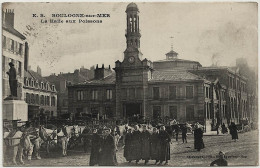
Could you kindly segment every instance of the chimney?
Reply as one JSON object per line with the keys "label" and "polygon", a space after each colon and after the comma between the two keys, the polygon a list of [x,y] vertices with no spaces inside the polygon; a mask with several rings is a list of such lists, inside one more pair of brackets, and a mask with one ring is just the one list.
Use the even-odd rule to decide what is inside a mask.
{"label": "chimney", "polygon": [[108,68],[111,69],[110,64]]}
{"label": "chimney", "polygon": [[96,69],[98,69],[98,63],[96,66]]}
{"label": "chimney", "polygon": [[27,42],[25,42],[25,46],[24,59],[24,70],[28,71],[29,69],[28,70],[29,62],[29,47]]}
{"label": "chimney", "polygon": [[13,10],[9,9],[6,9],[5,16],[3,17],[5,20],[5,24],[7,24],[13,27],[14,27],[14,10],[12,9]]}
{"label": "chimney", "polygon": [[41,74],[41,69],[38,65],[37,67],[37,72],[40,76]]}
{"label": "chimney", "polygon": [[102,68],[99,68],[95,69],[94,78],[97,79],[102,79],[112,73],[112,70],[108,68],[104,68],[104,64],[103,63]]}

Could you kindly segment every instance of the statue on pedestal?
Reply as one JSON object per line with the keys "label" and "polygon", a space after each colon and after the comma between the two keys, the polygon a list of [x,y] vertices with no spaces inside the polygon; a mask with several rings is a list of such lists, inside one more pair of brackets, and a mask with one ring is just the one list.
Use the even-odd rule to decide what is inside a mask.
{"label": "statue on pedestal", "polygon": [[15,70],[14,65],[11,61],[9,64],[10,67],[9,72],[5,72],[9,75],[9,83],[11,94],[7,99],[17,99],[17,85],[16,72],[16,68]]}

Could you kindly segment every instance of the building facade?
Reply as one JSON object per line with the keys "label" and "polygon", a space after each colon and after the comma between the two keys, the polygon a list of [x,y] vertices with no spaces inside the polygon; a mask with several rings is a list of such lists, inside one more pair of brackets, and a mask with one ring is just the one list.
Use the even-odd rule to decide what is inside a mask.
{"label": "building facade", "polygon": [[28,54],[28,43],[26,42],[26,38],[18,31],[14,28],[14,11],[12,10],[7,10],[2,12],[2,17],[3,15],[2,22],[2,55],[2,87],[3,99],[4,99],[10,95],[11,95],[10,90],[9,82],[9,78],[6,72],[8,72],[10,67],[9,68],[9,63],[11,62],[13,63],[16,70],[17,79],[18,83],[17,94],[18,99],[24,99],[22,92],[24,76],[24,64],[26,64],[26,60],[25,59]]}
{"label": "building facade", "polygon": [[80,83],[87,81],[88,81],[94,77],[94,70],[90,70],[83,67],[79,68],[81,69],[77,69],[72,73],[61,73],[57,75],[55,74],[51,74],[50,76],[44,77],[46,80],[54,84],[57,91],[57,115],[60,116],[69,112],[68,109],[68,87],[66,86],[70,85]]}
{"label": "building facade", "polygon": [[51,83],[41,76],[41,71],[39,67],[37,67],[37,72],[35,72],[29,69],[24,71],[25,75],[24,80],[24,85],[23,89],[24,99],[28,105],[28,118],[31,119],[36,118],[41,114],[43,114],[49,118],[58,116],[57,115],[57,92],[54,84]]}
{"label": "building facade", "polygon": [[237,123],[243,118],[248,117],[248,109],[246,85],[246,78],[238,74],[237,70],[232,70],[232,68],[216,67],[203,67],[199,62],[195,61],[179,59],[178,53],[172,50],[166,54],[166,59],[152,62],[143,57],[140,48],[140,40],[141,36],[139,26],[139,9],[135,3],[130,3],[126,9],[126,16],[127,27],[125,36],[126,38],[126,48],[123,61],[116,61],[114,71],[110,71],[104,67],[95,69],[95,77],[92,81],[72,85],[68,87],[69,111],[73,113],[86,113],[94,118],[101,119],[112,117],[119,119],[127,119],[137,115],[142,116],[147,119],[151,119],[166,118],[175,119],[180,122],[187,122],[191,123],[198,122],[206,126],[206,130],[214,130],[217,125],[224,123],[228,124],[233,121]]}

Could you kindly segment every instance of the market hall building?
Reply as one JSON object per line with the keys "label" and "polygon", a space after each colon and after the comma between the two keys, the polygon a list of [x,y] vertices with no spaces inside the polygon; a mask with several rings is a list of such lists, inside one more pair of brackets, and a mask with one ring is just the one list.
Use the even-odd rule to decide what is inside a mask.
{"label": "market hall building", "polygon": [[130,3],[126,9],[127,20],[126,41],[126,48],[123,61],[116,61],[114,69],[97,66],[95,70],[95,76],[93,80],[68,86],[69,112],[76,114],[89,114],[92,118],[101,119],[113,118],[120,119],[126,119],[135,115],[140,115],[147,119],[155,119],[159,117],[163,118],[167,117],[179,121],[180,123],[187,122],[191,123],[198,122],[205,125],[207,130],[211,130],[218,124],[234,122],[238,123],[243,118],[249,117],[246,87],[246,78],[240,76],[237,70],[235,71],[227,67],[203,67],[199,62],[195,61],[179,59],[178,54],[173,49],[166,54],[166,59],[152,62],[143,57],[140,47],[141,47],[140,40],[141,36],[139,26],[139,9],[135,3]]}

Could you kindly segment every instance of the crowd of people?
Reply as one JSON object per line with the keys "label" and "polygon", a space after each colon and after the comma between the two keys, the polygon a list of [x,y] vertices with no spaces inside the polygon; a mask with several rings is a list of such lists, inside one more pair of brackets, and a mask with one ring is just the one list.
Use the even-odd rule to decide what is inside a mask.
{"label": "crowd of people", "polygon": [[161,165],[164,161],[165,163],[163,164],[168,164],[168,160],[170,160],[170,145],[171,139],[169,135],[166,131],[164,126],[161,126],[159,131],[157,128],[153,128],[153,132],[151,134],[147,129],[147,125],[143,126],[142,130],[144,130],[140,133],[139,128],[137,124],[135,127],[134,125],[134,130],[128,129],[127,132],[125,139],[124,154],[124,156],[128,162],[136,161],[134,162],[138,163],[140,160],[144,160],[144,164],[146,164],[151,160],[155,160],[155,164],[159,164]]}

